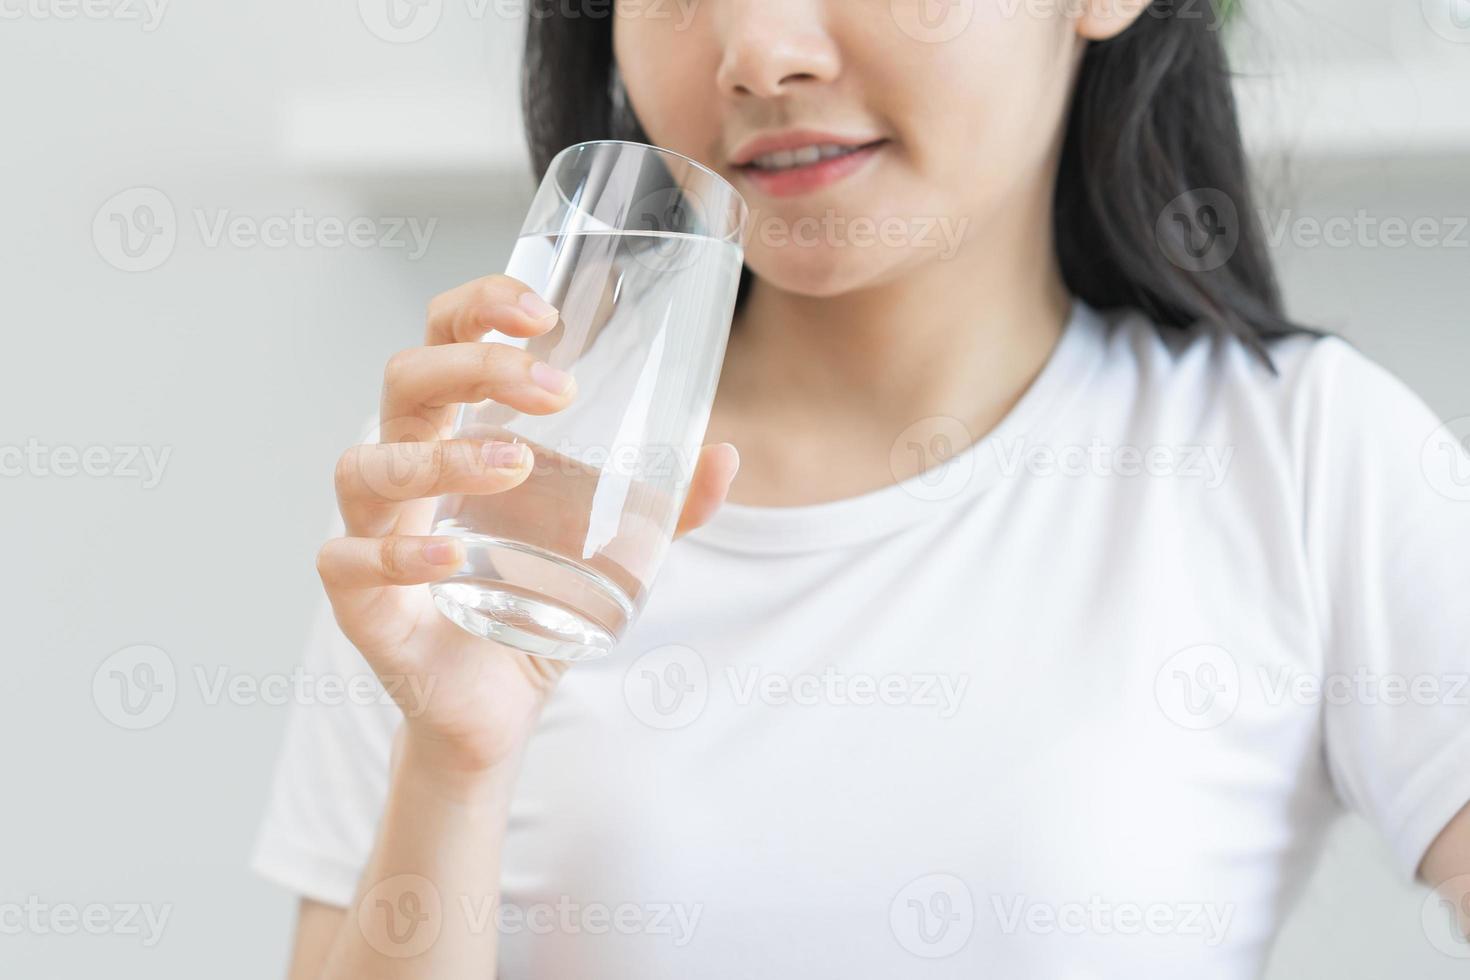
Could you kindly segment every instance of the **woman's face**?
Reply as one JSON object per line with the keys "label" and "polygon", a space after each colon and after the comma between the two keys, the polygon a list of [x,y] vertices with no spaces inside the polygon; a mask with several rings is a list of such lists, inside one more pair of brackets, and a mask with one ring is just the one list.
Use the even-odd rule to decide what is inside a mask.
{"label": "woman's face", "polygon": [[[827,297],[883,282],[924,263],[948,260],[962,246],[1005,228],[1050,235],[1046,220],[1057,147],[1081,46],[1077,21],[1058,0],[617,0],[614,24],[615,54],[632,107],[651,141],[700,160],[732,182],[747,200],[753,216],[745,260],[757,276],[789,292]],[[879,144],[848,159],[794,169],[790,160],[764,160],[786,172],[754,173],[747,162],[751,140],[800,130],[829,134],[837,144]],[[810,146],[814,139],[796,132],[794,142]]]}

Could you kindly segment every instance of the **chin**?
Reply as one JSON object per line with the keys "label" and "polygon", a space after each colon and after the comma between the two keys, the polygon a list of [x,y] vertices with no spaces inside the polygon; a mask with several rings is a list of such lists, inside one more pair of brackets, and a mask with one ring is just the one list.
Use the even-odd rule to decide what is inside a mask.
{"label": "chin", "polygon": [[746,263],[757,277],[784,292],[815,298],[827,298],[855,291],[883,280],[892,267],[897,264],[897,256],[880,257],[871,250],[846,249],[789,247],[763,250],[759,256],[746,255]]}

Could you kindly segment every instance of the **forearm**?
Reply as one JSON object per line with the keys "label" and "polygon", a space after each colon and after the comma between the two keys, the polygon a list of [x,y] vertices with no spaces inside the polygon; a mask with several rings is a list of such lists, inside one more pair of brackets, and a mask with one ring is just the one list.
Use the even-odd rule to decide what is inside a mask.
{"label": "forearm", "polygon": [[491,771],[469,775],[442,775],[443,770],[429,763],[424,748],[405,738],[395,766],[374,849],[351,907],[347,909],[318,980],[412,980],[453,977],[492,979],[496,973],[497,931],[495,927],[502,844],[519,755]]}
{"label": "forearm", "polygon": [[1438,835],[1427,851],[1419,870],[1420,877],[1438,892],[1455,909],[1458,926],[1466,937],[1470,937],[1470,805],[1466,805]]}

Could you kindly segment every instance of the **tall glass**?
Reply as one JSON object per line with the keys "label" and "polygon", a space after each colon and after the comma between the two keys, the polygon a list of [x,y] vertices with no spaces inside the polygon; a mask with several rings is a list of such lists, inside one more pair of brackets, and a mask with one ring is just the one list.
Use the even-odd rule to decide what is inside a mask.
{"label": "tall glass", "polygon": [[532,474],[512,491],[489,495],[448,495],[439,500],[433,533],[461,537],[468,561],[454,577],[431,586],[438,610],[466,630],[535,655],[572,661],[604,655],[621,639],[642,608],[673,536],[711,411],[741,275],[747,208],[739,193],[717,174],[683,155],[634,142],[600,141],[572,145],[555,157],[541,182],[506,270],[558,308],[561,318],[552,330],[528,341],[496,336],[575,376],[579,391],[569,408],[544,416],[526,415],[491,401],[461,407],[456,436],[524,442],[534,454]]}

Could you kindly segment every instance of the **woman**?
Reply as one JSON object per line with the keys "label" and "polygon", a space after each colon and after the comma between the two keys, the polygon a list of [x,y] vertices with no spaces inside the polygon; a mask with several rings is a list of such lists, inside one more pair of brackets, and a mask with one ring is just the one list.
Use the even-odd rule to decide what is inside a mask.
{"label": "woman", "polygon": [[[711,0],[684,7],[649,1],[533,15],[527,44],[527,118],[538,168],[561,146],[595,137],[646,140],[700,159],[736,184],[755,214],[743,289],[708,435],[672,551],[641,620],[613,656],[570,670],[467,635],[434,611],[424,584],[450,576],[464,556],[454,539],[427,537],[433,495],[503,492],[527,475],[516,449],[392,441],[400,420],[446,426],[454,404],[491,397],[530,414],[556,413],[577,398],[574,382],[483,334],[533,337],[555,321],[546,303],[501,275],[450,290],[430,304],[426,345],[396,355],[385,373],[382,442],[349,449],[336,473],[343,526],[318,559],[334,619],[322,617],[306,666],[318,674],[376,672],[392,703],[297,710],[256,856],[259,870],[303,895],[292,977],[1256,977],[1329,819],[1343,806],[1367,816],[1391,847],[1401,874],[1470,893],[1470,741],[1452,679],[1465,671],[1470,506],[1454,494],[1458,446],[1433,451],[1437,421],[1412,393],[1341,340],[1297,329],[1282,316],[1252,207],[1217,25],[1199,8],[1124,2],[953,4],[939,11],[920,0]],[[386,499],[382,472],[425,466],[420,499]],[[843,239],[857,218],[910,233],[860,245]],[[1437,681],[1408,697],[1391,680]]]}

